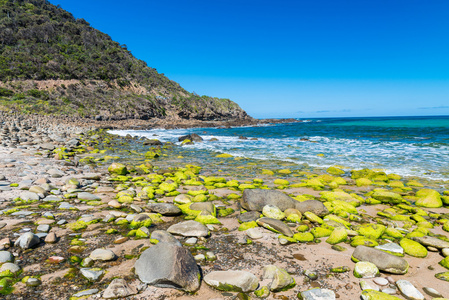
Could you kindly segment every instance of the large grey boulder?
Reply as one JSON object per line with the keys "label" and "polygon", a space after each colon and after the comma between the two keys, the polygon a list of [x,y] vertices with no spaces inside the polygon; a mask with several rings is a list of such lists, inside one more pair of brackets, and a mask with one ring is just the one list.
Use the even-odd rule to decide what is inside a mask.
{"label": "large grey boulder", "polygon": [[36,235],[31,232],[27,232],[23,234],[16,240],[15,244],[16,248],[17,246],[23,249],[28,249],[33,247],[39,244],[40,242],[40,238]]}
{"label": "large grey boulder", "polygon": [[307,200],[302,202],[296,201],[295,202],[295,208],[301,212],[302,213],[309,211],[321,217],[326,215],[330,213],[329,212],[328,210],[321,201],[315,200]]}
{"label": "large grey boulder", "polygon": [[186,249],[171,243],[161,242],[144,251],[135,264],[135,271],[141,281],[148,284],[160,287],[167,287],[181,289],[188,292],[193,292],[199,289],[201,280],[200,271],[191,253]]}
{"label": "large grey boulder", "polygon": [[226,271],[213,271],[205,276],[204,280],[208,285],[213,287],[219,290],[227,291],[240,292],[251,292],[257,289],[259,282],[256,276],[251,273],[244,271],[239,271],[230,270]]}
{"label": "large grey boulder", "polygon": [[372,263],[376,265],[379,270],[387,272],[394,274],[406,274],[409,266],[408,262],[404,259],[380,250],[361,245],[357,246],[352,255],[352,259],[356,261],[367,261]]}
{"label": "large grey boulder", "polygon": [[272,205],[277,207],[281,210],[284,211],[289,208],[295,208],[295,202],[298,202],[287,195],[279,191],[274,190],[256,189],[245,189],[242,197],[240,201],[240,205],[245,209],[251,211],[262,211],[263,207],[267,205]]}

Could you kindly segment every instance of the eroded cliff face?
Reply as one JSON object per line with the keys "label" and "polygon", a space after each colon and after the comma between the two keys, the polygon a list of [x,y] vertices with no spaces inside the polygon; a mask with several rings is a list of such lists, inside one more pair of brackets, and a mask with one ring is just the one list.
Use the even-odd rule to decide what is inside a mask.
{"label": "eroded cliff face", "polygon": [[69,12],[44,0],[2,0],[1,4],[0,17],[0,110],[10,112],[31,113],[103,120],[118,120],[135,119],[146,120],[154,118],[176,118],[209,121],[245,119],[249,116],[235,103],[230,100],[198,95],[185,90],[179,84],[132,55],[126,46],[112,40],[108,35],[93,28],[84,19],[75,19]]}

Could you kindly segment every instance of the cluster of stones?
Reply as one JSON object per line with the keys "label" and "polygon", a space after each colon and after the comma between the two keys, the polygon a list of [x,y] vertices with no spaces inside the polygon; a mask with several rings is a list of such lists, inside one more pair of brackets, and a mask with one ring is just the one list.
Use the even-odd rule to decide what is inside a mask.
{"label": "cluster of stones", "polygon": [[[63,276],[68,279],[78,274],[88,283],[104,282],[115,264],[130,260],[134,263],[125,271],[128,275],[132,266],[139,281],[126,280],[124,276],[111,280],[106,289],[91,289],[80,291],[71,296],[75,299],[95,295],[108,299],[125,297],[138,294],[145,295],[146,285],[164,288],[169,287],[192,293],[198,292],[203,282],[219,291],[245,294],[260,298],[295,289],[299,299],[335,299],[340,291],[326,288],[304,289],[296,282],[302,277],[314,282],[319,277],[312,269],[301,273],[272,264],[262,265],[262,274],[256,275],[251,270],[229,269],[214,270],[206,264],[219,260],[220,254],[203,246],[220,235],[233,234],[222,223],[237,223],[235,233],[244,233],[246,237],[236,240],[240,245],[249,247],[268,236],[276,236],[279,247],[317,247],[321,241],[336,251],[344,251],[352,246],[352,267],[329,268],[329,273],[335,274],[351,272],[359,281],[362,299],[425,299],[424,293],[436,299],[443,299],[442,294],[430,287],[424,287],[421,291],[406,279],[394,280],[390,275],[406,275],[409,269],[408,257],[425,259],[429,252],[439,253],[441,257],[440,265],[449,270],[449,240],[446,235],[434,232],[449,231],[449,215],[431,209],[442,209],[449,204],[449,193],[428,188],[413,180],[403,182],[399,176],[370,170],[352,171],[350,179],[342,169],[335,167],[327,169],[328,174],[294,174],[286,169],[277,171],[263,170],[264,179],[258,178],[247,181],[239,181],[231,178],[201,175],[201,167],[189,164],[182,167],[161,169],[155,168],[150,162],[161,156],[161,142],[154,140],[145,140],[146,145],[152,146],[144,155],[149,162],[136,166],[116,162],[108,165],[108,175],[88,172],[92,162],[112,159],[106,155],[100,158],[95,154],[108,154],[92,147],[96,143],[88,142],[100,138],[101,133],[66,141],[52,141],[53,149],[48,148],[61,163],[59,167],[47,165],[35,180],[27,174],[16,184],[3,177],[0,182],[7,192],[19,192],[17,197],[4,201],[0,229],[9,236],[0,240],[0,291],[8,291],[26,285],[31,289],[43,285],[42,274],[36,275],[26,265],[26,256],[51,245],[61,254],[45,257],[45,264],[70,266]],[[110,240],[105,247],[94,247],[87,242],[94,235]],[[72,155],[88,152],[79,162],[86,163],[86,170],[74,169],[77,162]],[[120,245],[127,245],[134,241],[144,241],[144,247],[121,250]],[[376,204],[380,209],[375,217],[370,215],[363,208]],[[435,277],[449,282],[449,272],[436,272]],[[295,189],[307,189],[318,194],[294,193]],[[221,154],[218,159],[232,159],[231,155]],[[351,187],[363,188],[364,193],[354,192]],[[197,137],[191,136],[181,140],[191,142]],[[294,175],[305,175],[299,182]],[[203,276],[198,265],[205,266]]]}

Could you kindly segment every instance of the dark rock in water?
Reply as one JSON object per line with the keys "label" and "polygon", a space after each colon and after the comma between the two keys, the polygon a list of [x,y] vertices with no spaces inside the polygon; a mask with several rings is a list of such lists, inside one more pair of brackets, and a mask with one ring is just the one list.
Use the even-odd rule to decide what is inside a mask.
{"label": "dark rock in water", "polygon": [[272,190],[258,189],[245,189],[243,193],[243,197],[241,198],[240,203],[243,208],[247,210],[254,211],[262,211],[263,207],[267,205],[273,205],[284,211],[289,208],[295,208],[295,202],[298,202],[287,195],[279,191]]}
{"label": "dark rock in water", "polygon": [[143,144],[144,145],[158,146],[162,146],[163,144],[162,142],[157,139],[148,139],[144,141]]}
{"label": "dark rock in water", "polygon": [[163,215],[169,215],[167,216],[174,215],[178,215],[182,213],[182,211],[176,206],[170,203],[149,203],[148,206],[149,209],[154,212],[159,213]]}
{"label": "dark rock in water", "polygon": [[296,204],[296,209],[303,213],[308,211],[313,213],[319,216],[323,216],[328,214],[329,212],[325,205],[323,203],[317,200],[305,200],[307,201],[300,202],[296,201],[295,206]]}
{"label": "dark rock in water", "polygon": [[191,253],[186,249],[173,244],[161,242],[144,251],[135,264],[135,271],[141,281],[148,284],[160,287],[165,287],[181,289],[188,292],[193,292],[199,289],[201,280],[200,271]]}
{"label": "dark rock in water", "polygon": [[352,255],[353,260],[360,261],[367,261],[372,263],[377,266],[379,270],[387,272],[394,274],[406,274],[408,270],[409,265],[407,261],[402,258],[385,252],[380,250],[360,245],[361,246],[357,246]]}
{"label": "dark rock in water", "polygon": [[239,221],[243,223],[247,222],[256,221],[260,218],[260,212],[256,211],[250,211],[239,215],[238,217]]}
{"label": "dark rock in water", "polygon": [[201,142],[204,140],[197,134],[193,133],[191,134],[179,137],[178,140],[180,142],[181,142],[187,139],[193,142]]}

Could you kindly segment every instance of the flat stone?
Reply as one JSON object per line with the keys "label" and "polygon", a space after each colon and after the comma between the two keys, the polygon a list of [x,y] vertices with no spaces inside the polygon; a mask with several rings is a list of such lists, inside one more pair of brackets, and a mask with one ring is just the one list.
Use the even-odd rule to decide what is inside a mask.
{"label": "flat stone", "polygon": [[245,231],[249,238],[254,239],[259,239],[263,237],[263,235],[259,228],[251,228]]}
{"label": "flat stone", "polygon": [[376,285],[372,283],[368,282],[364,280],[361,280],[360,282],[360,286],[363,292],[363,290],[372,290],[379,291],[379,287]]}
{"label": "flat stone", "polygon": [[395,283],[399,289],[401,293],[406,299],[411,300],[424,300],[424,297],[409,281],[405,280],[399,280]]}
{"label": "flat stone", "polygon": [[96,195],[86,192],[81,192],[77,194],[77,198],[80,200],[85,201],[90,201],[101,200],[101,198]]}
{"label": "flat stone", "polygon": [[0,264],[8,262],[14,262],[14,256],[8,251],[0,251]]}
{"label": "flat stone", "polygon": [[35,193],[27,191],[23,191],[25,192],[20,193],[19,198],[25,201],[36,201],[40,199],[39,195]]}
{"label": "flat stone", "polygon": [[308,200],[301,202],[294,200],[295,202],[295,208],[303,214],[306,212],[311,212],[318,216],[322,217],[328,214],[329,212],[328,210],[321,201],[315,200]]}
{"label": "flat stone", "polygon": [[79,298],[95,294],[99,292],[99,290],[97,289],[87,289],[89,290],[84,290],[77,293],[71,296],[74,297]]}
{"label": "flat stone", "polygon": [[35,229],[40,232],[45,232],[45,233],[49,232],[50,228],[50,226],[45,224],[44,225],[40,225]]}
{"label": "flat stone", "polygon": [[208,228],[204,225],[198,222],[191,220],[187,221],[186,221],[175,224],[171,226],[167,229],[168,232],[176,235],[180,235],[188,237],[204,237],[208,236],[209,232]]}
{"label": "flat stone", "polygon": [[135,271],[141,281],[148,284],[163,287],[177,288],[189,292],[193,292],[199,289],[201,281],[200,271],[191,253],[186,249],[171,243],[158,242],[159,243],[145,250],[135,264]]}
{"label": "flat stone", "polygon": [[204,281],[209,285],[219,290],[225,291],[240,292],[251,292],[257,289],[259,282],[256,276],[251,273],[244,271],[238,271],[231,270],[227,271],[213,271],[208,274],[204,277]]}
{"label": "flat stone", "polygon": [[139,292],[138,291],[135,286],[130,286],[125,280],[120,278],[115,278],[109,285],[103,293],[102,297],[106,299],[111,299],[122,298],[137,294]]}
{"label": "flat stone", "polygon": [[435,298],[443,298],[442,294],[440,293],[436,290],[432,288],[428,287],[423,287],[423,291],[428,295]]}
{"label": "flat stone", "polygon": [[305,291],[300,293],[303,298],[303,300],[335,300],[336,298],[335,293],[332,291],[328,289],[323,289],[317,288],[319,289],[313,289]]}
{"label": "flat stone", "polygon": [[90,255],[89,257],[93,260],[110,261],[115,259],[116,257],[115,253],[111,250],[107,249],[95,249]]}
{"label": "flat stone", "polygon": [[449,248],[449,242],[444,241],[434,237],[426,236],[422,236],[424,237],[412,237],[411,239],[423,245],[423,246],[427,246],[434,247],[438,249]]}
{"label": "flat stone", "polygon": [[264,217],[257,220],[257,224],[263,227],[273,231],[278,232],[289,237],[293,237],[293,233],[289,226],[282,222],[282,221],[270,218],[269,218]]}
{"label": "flat stone", "polygon": [[360,245],[361,246],[357,246],[353,253],[352,257],[357,261],[367,261],[372,263],[376,265],[378,269],[383,271],[395,274],[403,274],[407,273],[409,265],[407,261],[402,258],[396,256],[377,249],[372,248]]}
{"label": "flat stone", "polygon": [[260,217],[260,212],[256,211],[250,211],[239,215],[238,218],[240,222],[244,223],[253,221],[257,221]]}
{"label": "flat stone", "polygon": [[375,277],[373,281],[378,285],[381,286],[385,286],[389,284],[389,281],[386,279],[381,277],[377,277],[376,279]]}
{"label": "flat stone", "polygon": [[404,254],[404,249],[399,245],[395,243],[387,243],[385,244],[376,246],[373,248],[380,250],[389,252],[394,253],[400,254],[402,257]]}
{"label": "flat stone", "polygon": [[43,201],[48,202],[61,202],[63,201],[60,197],[52,195],[50,195],[46,197],[43,200]]}
{"label": "flat stone", "polygon": [[22,210],[15,212],[10,215],[14,216],[29,216],[36,213],[37,212]]}
{"label": "flat stone", "polygon": [[150,210],[154,212],[169,216],[182,214],[182,212],[178,207],[170,203],[150,203],[147,205]]}

